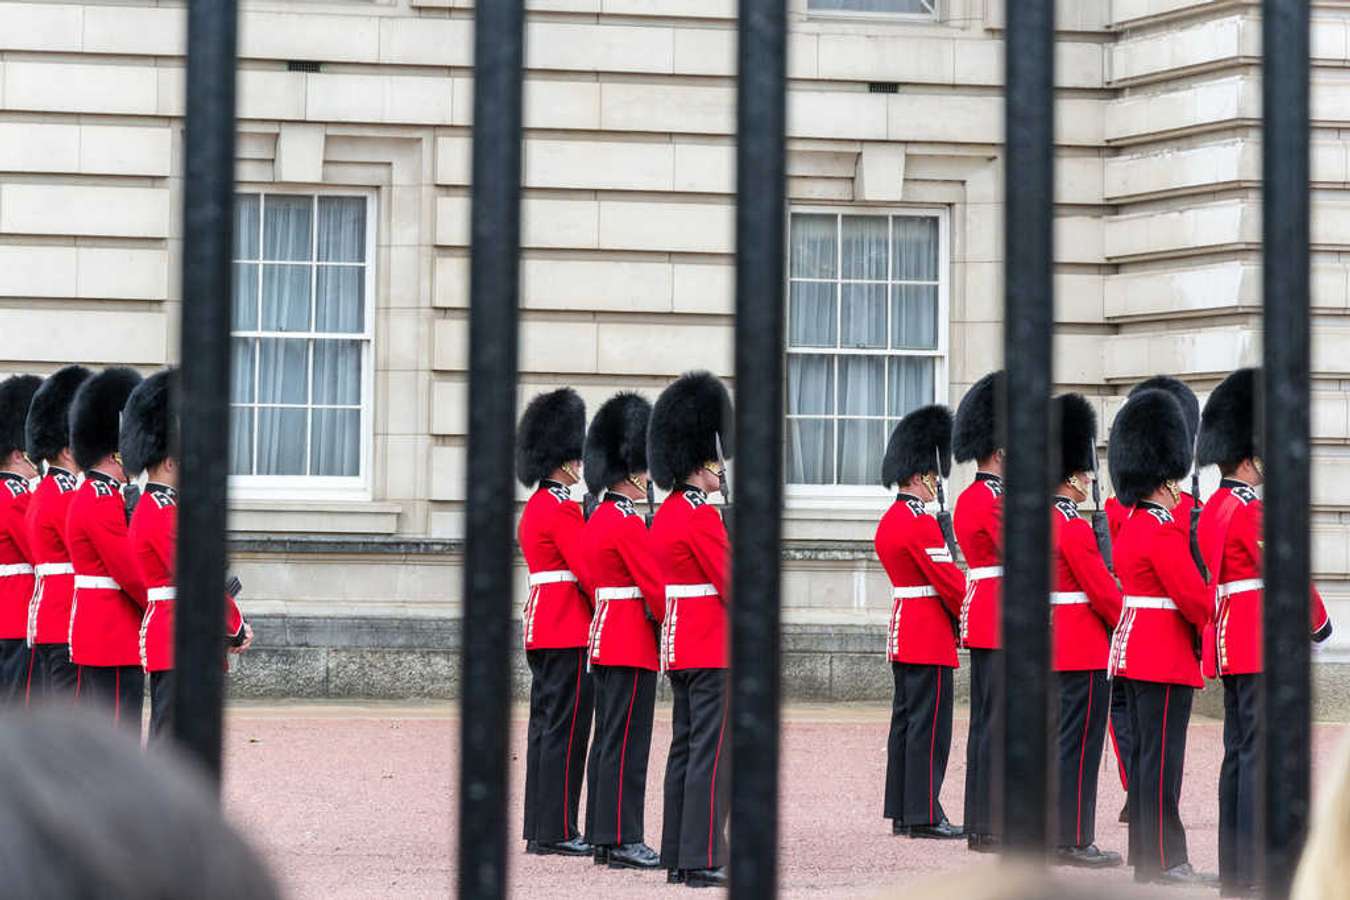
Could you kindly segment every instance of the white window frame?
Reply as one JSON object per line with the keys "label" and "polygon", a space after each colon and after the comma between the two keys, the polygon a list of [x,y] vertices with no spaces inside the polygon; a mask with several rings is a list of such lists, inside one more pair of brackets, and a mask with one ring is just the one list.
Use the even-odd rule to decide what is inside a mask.
{"label": "white window frame", "polygon": [[933,23],[942,21],[942,0],[927,0],[931,5],[933,11],[924,13],[889,12],[881,11],[812,9],[810,0],[801,0],[802,8],[809,19],[837,19],[896,22]]}
{"label": "white window frame", "polygon": [[[362,197],[366,204],[364,331],[342,334],[341,339],[361,341],[360,458],[357,476],[267,475],[229,475],[229,487],[231,500],[328,501],[370,501],[373,496],[374,393],[376,288],[378,191],[368,188],[316,185],[237,185],[236,195],[300,195],[317,198],[325,196]],[[312,339],[338,336],[328,332],[267,332],[259,331],[241,333],[253,338]],[[310,265],[317,269],[318,214],[312,222],[313,249]],[[315,296],[318,278],[311,278],[311,297]],[[256,459],[258,434],[254,425],[254,455]],[[260,249],[263,219],[260,208]],[[255,356],[255,367],[260,364],[258,352]],[[309,388],[312,399],[313,385],[311,377]],[[237,334],[231,329],[231,340]]]}
{"label": "white window frame", "polygon": [[[950,348],[949,344],[951,267],[950,254],[950,207],[930,205],[876,206],[859,205],[791,204],[785,225],[787,248],[784,277],[785,296],[790,304],[791,264],[791,216],[797,214],[821,214],[837,216],[925,216],[937,219],[939,240],[938,253],[937,351],[921,351],[791,347],[789,329],[784,328],[785,354],[820,355],[920,356],[935,359],[933,403],[947,403],[949,387]],[[792,508],[838,510],[842,508],[874,509],[890,497],[892,493],[883,485],[813,484],[786,483],[785,499]],[[787,397],[785,384],[784,391],[784,433],[786,443]],[[862,417],[841,417],[837,414],[831,418],[866,418]]]}

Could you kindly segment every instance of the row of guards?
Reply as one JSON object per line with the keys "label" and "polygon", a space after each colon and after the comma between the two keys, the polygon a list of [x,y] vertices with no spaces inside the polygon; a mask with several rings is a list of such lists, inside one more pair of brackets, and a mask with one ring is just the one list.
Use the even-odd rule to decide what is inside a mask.
{"label": "row of guards", "polygon": [[[754,459],[738,481],[732,570],[731,685],[731,893],[742,898],[777,894],[782,456],[787,0],[740,0],[738,18],[735,430],[742,458]],[[462,684],[475,686],[462,700],[460,809],[459,895],[488,898],[506,894],[506,825],[511,619],[508,603],[514,554],[512,469],[517,380],[524,0],[493,0],[476,4],[470,297],[470,370]],[[1264,741],[1264,864],[1269,895],[1282,896],[1290,881],[1308,825],[1310,784],[1310,656],[1306,634],[1309,574],[1309,0],[1263,0],[1263,101],[1264,393],[1268,398],[1262,453],[1267,465]],[[1011,0],[1006,33],[1005,170],[1019,175],[1006,180],[1005,351],[1008,384],[1005,422],[1021,439],[1006,457],[1004,593],[1021,599],[1003,610],[1006,669],[995,680],[994,703],[1022,727],[1007,730],[998,749],[1005,840],[1010,849],[1041,853],[1048,843],[1049,655],[1050,531],[1043,504],[1051,485],[1050,393],[1052,384],[1054,132],[1054,0]],[[198,0],[188,4],[183,277],[183,466],[178,574],[182,601],[176,637],[180,671],[175,718],[177,735],[213,773],[220,769],[223,674],[216,662],[226,554],[229,341],[237,24],[237,0]]]}

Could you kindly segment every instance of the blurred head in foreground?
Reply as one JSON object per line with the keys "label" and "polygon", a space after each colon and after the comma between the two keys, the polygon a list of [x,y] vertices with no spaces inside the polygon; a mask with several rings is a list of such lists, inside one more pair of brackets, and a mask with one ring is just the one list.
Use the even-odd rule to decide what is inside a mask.
{"label": "blurred head in foreground", "polygon": [[1316,793],[1319,798],[1305,847],[1290,894],[1291,900],[1350,900],[1350,878],[1346,874],[1345,857],[1350,847],[1350,736],[1346,736],[1333,756],[1327,781],[1318,784]]}
{"label": "blurred head in foreground", "polygon": [[191,897],[200,900],[276,900],[279,895],[259,857],[223,819],[217,801],[199,777],[180,761],[163,753],[143,754],[137,742],[98,721],[49,714],[0,716],[0,863],[6,896],[43,900],[167,900]]}

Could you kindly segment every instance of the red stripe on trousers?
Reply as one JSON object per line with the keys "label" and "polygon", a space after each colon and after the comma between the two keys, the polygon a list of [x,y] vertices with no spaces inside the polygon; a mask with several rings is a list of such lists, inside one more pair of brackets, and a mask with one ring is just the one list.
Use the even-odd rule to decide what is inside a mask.
{"label": "red stripe on trousers", "polygon": [[1114,730],[1114,724],[1108,711],[1108,732],[1118,765],[1118,773],[1121,784],[1123,790],[1128,791],[1128,780],[1125,765],[1116,737]]}
{"label": "red stripe on trousers", "polygon": [[618,787],[616,807],[616,844],[622,844],[622,800],[623,782],[626,754],[626,749],[638,682],[639,672],[635,669],[634,673],[633,686],[621,750],[620,766],[618,774]]}
{"label": "red stripe on trousers", "polygon": [[114,723],[120,723],[120,667],[115,670],[115,706]]}
{"label": "red stripe on trousers", "polygon": [[30,647],[30,657],[25,688],[25,708],[29,708],[31,695],[31,686],[32,674],[36,651],[36,646]]}
{"label": "red stripe on trousers", "polygon": [[1158,803],[1159,807],[1158,816],[1160,863],[1162,869],[1166,871],[1163,831],[1163,788],[1165,772],[1165,754],[1168,710],[1170,702],[1170,685],[1166,688],[1161,744],[1159,781],[1158,792]]}
{"label": "red stripe on trousers", "polygon": [[81,688],[83,666],[77,666],[77,678],[75,696],[76,701],[78,701],[80,696]]}
{"label": "red stripe on trousers", "polygon": [[717,770],[720,757],[720,752],[724,736],[727,712],[727,707],[724,700],[724,714],[719,733],[719,737],[714,759],[710,789],[710,801],[708,851],[708,867],[713,869],[713,857],[715,826],[715,798],[717,782]]}
{"label": "red stripe on trousers", "polygon": [[570,839],[571,834],[569,818],[570,778],[570,760],[576,723],[579,707],[579,696],[582,670],[584,662],[584,650],[579,650],[579,654],[574,701],[574,706],[569,729],[569,737],[565,759],[563,811],[564,829],[564,839]]}
{"label": "red stripe on trousers", "polygon": [[935,746],[936,726],[941,699],[941,684],[940,671],[938,671],[937,694],[930,736],[929,786],[929,821],[935,823],[934,807],[933,774]]}
{"label": "red stripe on trousers", "polygon": [[1090,726],[1093,688],[1093,678],[1089,675],[1089,694],[1084,724],[1082,742],[1080,753],[1080,763],[1077,782],[1077,807],[1076,840],[1078,847],[1083,845],[1081,824],[1082,816],[1082,788],[1084,768],[1086,743]]}

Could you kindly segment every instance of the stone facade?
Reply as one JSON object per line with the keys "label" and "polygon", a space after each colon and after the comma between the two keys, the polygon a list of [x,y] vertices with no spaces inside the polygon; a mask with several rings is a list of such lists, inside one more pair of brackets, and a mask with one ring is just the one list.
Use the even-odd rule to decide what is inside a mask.
{"label": "stone facade", "polygon": [[[302,194],[338,192],[368,196],[373,217],[370,376],[362,425],[369,448],[357,487],[331,491],[251,483],[237,492],[231,519],[249,609],[272,623],[316,617],[442,619],[458,611],[464,484],[472,11],[471,0],[262,1],[247,3],[241,26],[237,179],[244,190]],[[686,368],[732,374],[735,0],[531,0],[527,58],[521,398],[553,384],[574,384],[593,405],[621,386],[653,394]],[[1097,398],[1107,422],[1131,383],[1159,371],[1183,376],[1203,393],[1234,367],[1259,361],[1259,4],[1240,0],[1065,0],[1059,4],[1056,383]],[[6,336],[0,369],[47,372],[68,361],[159,367],[176,355],[182,210],[183,7],[144,2],[0,2],[0,328]],[[941,313],[946,339],[936,381],[940,398],[953,402],[1002,356],[1002,4],[994,0],[938,0],[936,17],[821,16],[792,0],[789,197],[793,209],[937,213],[944,233]],[[1315,571],[1343,629],[1319,659],[1350,662],[1350,471],[1345,338],[1350,329],[1349,93],[1341,76],[1350,57],[1350,14],[1342,4],[1315,3],[1313,37]],[[885,578],[869,554],[872,525],[888,499],[881,489],[790,487],[786,515],[785,622],[804,633],[877,634],[890,608]]]}

